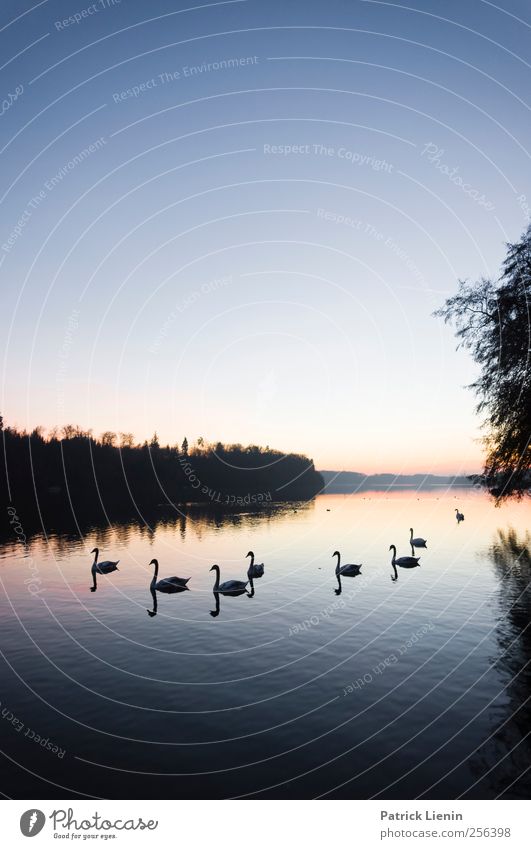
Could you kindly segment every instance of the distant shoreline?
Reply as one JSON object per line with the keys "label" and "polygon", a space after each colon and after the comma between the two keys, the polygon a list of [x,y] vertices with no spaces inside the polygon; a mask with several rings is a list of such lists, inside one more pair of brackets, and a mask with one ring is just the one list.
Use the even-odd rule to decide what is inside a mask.
{"label": "distant shoreline", "polygon": [[473,488],[476,484],[469,476],[441,476],[430,474],[403,475],[387,473],[368,475],[356,472],[351,472],[320,470],[321,475],[325,483],[322,494],[337,494],[371,490],[376,491],[392,489],[407,490],[429,490],[446,488]]}

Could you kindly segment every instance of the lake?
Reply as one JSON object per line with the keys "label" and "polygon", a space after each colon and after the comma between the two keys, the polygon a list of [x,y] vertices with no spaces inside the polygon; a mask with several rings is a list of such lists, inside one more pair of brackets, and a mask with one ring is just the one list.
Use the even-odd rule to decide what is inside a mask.
{"label": "lake", "polygon": [[[0,619],[1,676],[2,790],[14,798],[96,797],[101,798],[526,798],[531,790],[530,698],[530,503],[513,503],[497,508],[483,492],[456,489],[424,493],[410,491],[319,496],[312,502],[269,506],[259,513],[218,513],[199,507],[145,526],[140,520],[90,531],[85,537],[57,532],[31,536],[25,548],[14,535],[0,545],[2,612]],[[221,579],[245,578],[250,548],[265,565],[265,577],[255,581],[253,596],[214,597],[212,563],[221,566]],[[392,581],[389,544],[396,543],[399,555],[410,555],[409,527],[429,541],[418,568],[398,570],[398,581]],[[159,596],[155,617],[150,589],[153,556],[160,560],[160,576],[191,576],[189,592]],[[120,560],[119,571],[98,578],[97,592],[90,593],[93,546],[100,547],[100,559]],[[336,548],[345,562],[363,563],[360,576],[342,579],[340,595],[334,572]],[[466,521],[456,524],[455,507],[463,511]]]}

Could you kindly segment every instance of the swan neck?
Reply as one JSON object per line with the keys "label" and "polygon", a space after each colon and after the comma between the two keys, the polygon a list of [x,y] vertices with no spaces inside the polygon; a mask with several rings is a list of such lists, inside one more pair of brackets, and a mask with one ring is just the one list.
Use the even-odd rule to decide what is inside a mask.
{"label": "swan neck", "polygon": [[337,557],[336,574],[338,574],[340,569],[340,554],[338,551],[336,555]]}
{"label": "swan neck", "polygon": [[220,570],[218,566],[215,566],[214,572],[215,571],[216,578],[214,586],[214,592],[215,592],[219,589],[220,577]]}

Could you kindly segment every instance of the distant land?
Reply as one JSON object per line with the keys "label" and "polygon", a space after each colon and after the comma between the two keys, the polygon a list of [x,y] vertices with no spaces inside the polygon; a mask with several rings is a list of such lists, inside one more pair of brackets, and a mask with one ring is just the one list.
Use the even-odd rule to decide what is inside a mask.
{"label": "distant land", "polygon": [[323,493],[350,493],[362,490],[408,489],[423,490],[430,490],[448,487],[470,487],[474,486],[474,480],[467,476],[441,476],[430,474],[399,475],[387,473],[368,475],[356,472],[321,470],[320,473],[325,483]]}

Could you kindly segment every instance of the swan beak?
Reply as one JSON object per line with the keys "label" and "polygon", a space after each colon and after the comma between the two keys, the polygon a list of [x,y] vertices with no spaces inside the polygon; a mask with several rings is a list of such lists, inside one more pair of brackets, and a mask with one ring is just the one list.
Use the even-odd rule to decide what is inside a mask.
{"label": "swan beak", "polygon": [[210,567],[209,571],[213,571],[215,567],[213,566],[211,567]]}

